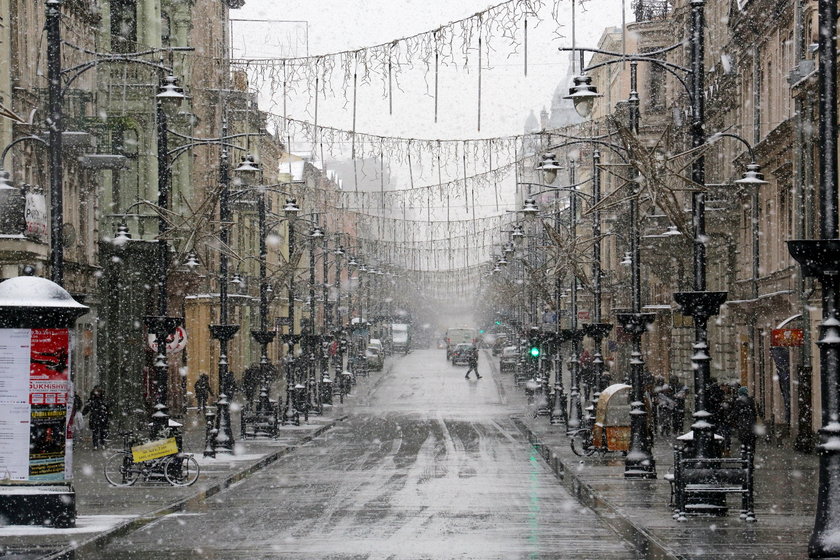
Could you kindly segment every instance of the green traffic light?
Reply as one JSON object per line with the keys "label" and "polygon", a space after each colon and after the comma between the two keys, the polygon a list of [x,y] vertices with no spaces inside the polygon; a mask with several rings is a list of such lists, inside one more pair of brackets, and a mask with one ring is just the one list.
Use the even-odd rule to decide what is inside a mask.
{"label": "green traffic light", "polygon": [[499,320],[495,321],[496,326],[497,325],[501,325],[501,321],[497,321]]}
{"label": "green traffic light", "polygon": [[482,329],[478,332],[480,332],[480,334],[484,334],[486,332]]}
{"label": "green traffic light", "polygon": [[530,350],[530,355],[533,357],[539,357],[540,355],[540,351],[539,347],[531,347]]}

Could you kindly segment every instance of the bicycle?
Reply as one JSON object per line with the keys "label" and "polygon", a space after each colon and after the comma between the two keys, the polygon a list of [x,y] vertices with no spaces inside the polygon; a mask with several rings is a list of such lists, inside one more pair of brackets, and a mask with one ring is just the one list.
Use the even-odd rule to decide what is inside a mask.
{"label": "bicycle", "polygon": [[182,452],[142,462],[135,462],[131,450],[132,438],[133,434],[129,432],[121,432],[123,439],[123,448],[107,458],[104,467],[104,476],[112,486],[130,486],[134,484],[142,477],[144,482],[167,482],[173,486],[189,486],[195,483],[200,473],[200,467],[192,454]]}
{"label": "bicycle", "polygon": [[607,450],[594,446],[593,441],[592,430],[588,428],[582,428],[577,430],[569,435],[571,449],[575,455],[582,457],[585,456],[590,456],[597,452],[604,454]]}

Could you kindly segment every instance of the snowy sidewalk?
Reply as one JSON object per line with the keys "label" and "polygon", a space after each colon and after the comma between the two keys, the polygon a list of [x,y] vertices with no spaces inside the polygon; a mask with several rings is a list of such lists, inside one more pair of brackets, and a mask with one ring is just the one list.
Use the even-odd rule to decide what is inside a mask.
{"label": "snowy sidewalk", "polygon": [[596,456],[581,458],[572,453],[563,426],[551,426],[546,416],[534,418],[534,408],[528,405],[523,389],[515,388],[511,374],[503,374],[501,382],[510,404],[520,404],[522,427],[549,465],[554,465],[565,485],[586,505],[596,510],[614,529],[647,553],[648,558],[723,559],[749,559],[753,558],[798,559],[807,557],[807,544],[813,524],[817,492],[817,456],[798,453],[787,447],[776,447],[759,442],[756,453],[756,489],[755,502],[758,523],[746,524],[738,518],[740,499],[732,495],[728,499],[730,514],[725,517],[689,517],[688,521],[680,523],[672,519],[669,504],[670,486],[663,476],[673,470],[672,438],[661,438],[654,447],[657,475],[655,480],[628,480],[623,477],[624,461],[620,453],[610,453],[602,458]]}
{"label": "snowy sidewalk", "polygon": [[326,406],[324,416],[310,415],[307,423],[301,417],[301,426],[281,426],[278,439],[263,438],[243,440],[239,438],[239,414],[233,414],[233,426],[236,442],[234,456],[217,454],[216,458],[203,458],[204,440],[204,422],[197,410],[188,410],[186,416],[176,419],[184,424],[184,451],[194,454],[201,468],[200,478],[191,487],[174,487],[167,484],[139,482],[130,487],[112,487],[106,480],[103,473],[105,459],[118,449],[113,437],[108,450],[92,451],[88,437],[74,446],[74,484],[77,502],[77,524],[73,529],[59,529],[37,526],[0,526],[0,555],[24,559],[37,558],[61,558],[78,547],[93,546],[104,539],[131,532],[161,517],[178,511],[188,504],[202,501],[263,468],[327,430],[344,417],[345,411],[361,399],[375,386],[382,374],[374,374],[360,379],[343,405],[338,402],[332,407]]}

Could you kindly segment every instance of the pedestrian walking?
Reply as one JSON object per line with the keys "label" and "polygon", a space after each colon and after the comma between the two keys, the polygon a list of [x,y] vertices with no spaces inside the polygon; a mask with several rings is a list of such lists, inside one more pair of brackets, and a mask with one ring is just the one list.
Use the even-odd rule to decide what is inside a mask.
{"label": "pedestrian walking", "polygon": [[667,384],[663,384],[660,390],[657,394],[656,404],[657,408],[657,421],[658,433],[663,436],[669,436],[672,434],[673,412],[676,406],[676,402],[672,394],[672,390],[671,386]]}
{"label": "pedestrian walking", "polygon": [[103,391],[99,385],[96,385],[91,392],[89,399],[83,410],[83,415],[89,416],[89,424],[92,434],[92,439],[93,449],[98,449],[103,446],[108,435],[108,426],[110,418],[110,409]]}
{"label": "pedestrian walking", "polygon": [[722,396],[716,429],[717,433],[723,436],[723,452],[728,455],[730,451],[733,426],[733,421],[732,408],[737,395],[736,392],[737,387],[733,387],[731,384],[721,383],[720,388]]}
{"label": "pedestrian walking", "polygon": [[686,402],[689,389],[685,384],[681,384],[677,389],[674,395],[675,406],[673,411],[672,430],[676,433],[680,434],[684,431],[685,412]]}
{"label": "pedestrian walking", "polygon": [[196,398],[198,408],[202,414],[206,413],[206,407],[208,396],[214,396],[210,385],[209,376],[205,373],[201,373],[194,386],[194,391]]}
{"label": "pedestrian walking", "polygon": [[465,379],[469,379],[470,373],[475,371],[476,378],[481,380],[481,377],[477,370],[478,358],[478,351],[475,347],[469,352],[468,363],[468,369],[465,376]]}
{"label": "pedestrian walking", "polygon": [[716,430],[718,430],[721,422],[721,411],[724,399],[724,393],[716,378],[710,378],[709,383],[706,388],[706,400],[705,398],[706,411],[710,414],[709,421],[714,425]]}
{"label": "pedestrian walking", "polygon": [[731,414],[733,430],[741,445],[751,452],[754,452],[756,440],[755,427],[757,419],[756,403],[746,387],[739,387],[738,394],[732,405]]}
{"label": "pedestrian walking", "polygon": [[580,371],[580,377],[582,385],[582,389],[584,397],[584,401],[588,402],[595,383],[595,373],[593,365],[593,357],[585,348],[579,357]]}
{"label": "pedestrian walking", "polygon": [[237,392],[238,388],[235,377],[232,371],[226,370],[224,377],[224,382],[223,387],[224,388],[220,389],[220,394],[223,389],[227,398],[228,402],[232,402],[235,394]]}
{"label": "pedestrian walking", "polygon": [[246,403],[248,406],[253,402],[262,383],[261,377],[262,375],[260,364],[250,364],[245,370],[243,374],[243,385]]}

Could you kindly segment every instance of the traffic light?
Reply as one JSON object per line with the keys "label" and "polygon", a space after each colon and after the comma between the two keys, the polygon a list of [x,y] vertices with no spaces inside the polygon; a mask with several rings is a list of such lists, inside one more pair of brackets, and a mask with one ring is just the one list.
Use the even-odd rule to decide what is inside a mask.
{"label": "traffic light", "polygon": [[484,334],[485,332],[485,330],[484,329],[480,329],[479,332],[480,334]]}
{"label": "traffic light", "polygon": [[495,322],[496,325],[501,325],[501,321],[497,320]]}
{"label": "traffic light", "polygon": [[539,346],[533,343],[530,346],[529,351],[529,355],[533,358],[539,358],[541,351]]}

